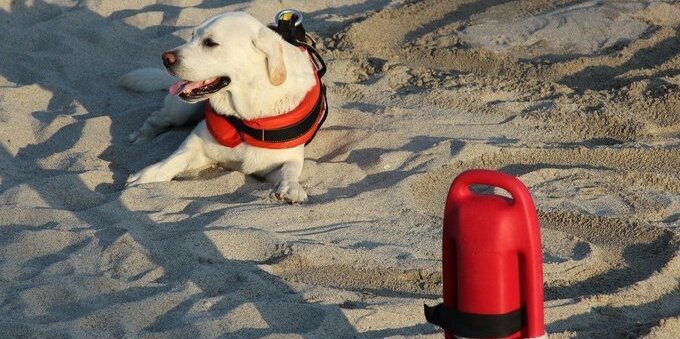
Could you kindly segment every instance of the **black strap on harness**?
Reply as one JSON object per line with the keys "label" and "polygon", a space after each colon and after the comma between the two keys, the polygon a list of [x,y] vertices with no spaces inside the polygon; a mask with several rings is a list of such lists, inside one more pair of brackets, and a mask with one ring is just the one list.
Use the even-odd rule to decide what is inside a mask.
{"label": "black strap on harness", "polygon": [[[239,131],[246,134],[255,139],[263,141],[275,143],[280,142],[286,142],[297,138],[305,134],[313,128],[320,114],[324,114],[319,124],[319,128],[323,122],[327,111],[325,97],[325,87],[320,88],[322,91],[312,111],[302,120],[292,125],[277,129],[258,129],[248,126],[240,119],[234,116],[225,116],[229,123]],[[313,135],[306,144],[309,144],[314,137]],[[317,129],[314,134],[319,130]]]}
{"label": "black strap on harness", "polygon": [[439,326],[457,336],[475,338],[500,338],[509,336],[521,330],[523,325],[527,323],[526,306],[511,312],[503,314],[491,315],[462,312],[440,304],[433,307],[424,305],[424,311],[426,319],[428,322]]}

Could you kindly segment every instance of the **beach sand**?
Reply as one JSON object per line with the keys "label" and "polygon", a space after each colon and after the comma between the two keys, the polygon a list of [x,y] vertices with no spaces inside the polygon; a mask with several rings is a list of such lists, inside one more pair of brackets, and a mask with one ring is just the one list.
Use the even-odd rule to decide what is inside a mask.
{"label": "beach sand", "polygon": [[[546,329],[551,337],[629,337],[674,338],[680,331],[680,5],[672,1],[410,1],[406,0],[240,1],[189,0],[51,1],[0,0],[0,333],[2,337],[260,337],[280,338],[385,337],[442,337],[441,330],[425,322],[421,305],[441,302],[441,230],[444,199],[452,178],[469,168],[497,169],[519,177],[530,188],[538,209],[543,239]],[[245,11],[267,23],[281,7],[293,7],[305,12],[305,26],[318,40],[330,69],[326,77],[331,115],[307,152],[301,183],[308,191],[309,203],[290,205],[268,199],[270,184],[216,167],[169,182],[124,188],[127,176],[171,154],[193,127],[176,128],[143,145],[128,144],[125,137],[161,106],[164,93],[137,94],[116,87],[118,77],[140,67],[161,67],[160,53],[187,40],[192,27],[212,15],[235,10]]]}

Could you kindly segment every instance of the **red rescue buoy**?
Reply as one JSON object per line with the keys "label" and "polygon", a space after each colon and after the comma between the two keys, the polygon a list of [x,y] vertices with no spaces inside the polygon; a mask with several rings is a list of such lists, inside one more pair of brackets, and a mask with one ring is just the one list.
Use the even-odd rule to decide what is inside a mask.
{"label": "red rescue buoy", "polygon": [[[443,304],[433,307],[424,306],[426,317],[429,322],[442,326],[446,331],[446,338],[460,337],[475,338],[538,338],[544,336],[542,257],[539,225],[535,207],[528,189],[515,177],[499,172],[487,170],[470,170],[459,175],[452,183],[445,208],[443,224],[442,262],[443,268]],[[501,188],[509,192],[512,198],[489,194],[477,194],[470,190],[471,185],[483,185]]]}

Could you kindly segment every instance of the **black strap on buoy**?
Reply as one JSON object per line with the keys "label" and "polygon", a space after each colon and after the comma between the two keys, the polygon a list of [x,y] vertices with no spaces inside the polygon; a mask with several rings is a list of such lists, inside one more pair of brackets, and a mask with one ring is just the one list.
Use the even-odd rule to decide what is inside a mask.
{"label": "black strap on buoy", "polygon": [[439,326],[457,336],[475,338],[499,338],[506,337],[520,331],[527,322],[526,306],[508,313],[491,315],[462,312],[440,304],[433,307],[424,304],[424,311],[426,319],[428,322]]}

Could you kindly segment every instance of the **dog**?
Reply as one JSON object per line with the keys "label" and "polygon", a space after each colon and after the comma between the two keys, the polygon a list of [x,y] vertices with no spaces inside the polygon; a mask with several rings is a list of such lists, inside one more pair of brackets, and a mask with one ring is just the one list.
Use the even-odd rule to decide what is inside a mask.
{"label": "dog", "polygon": [[[150,115],[141,128],[129,136],[130,141],[136,143],[148,142],[171,126],[182,125],[205,116],[176,151],[164,160],[149,166],[130,176],[127,181],[128,186],[171,180],[182,172],[193,171],[216,165],[261,177],[274,184],[271,196],[290,203],[299,203],[307,200],[307,195],[299,182],[304,160],[304,142],[315,135],[326,115],[325,86],[321,92],[317,65],[306,49],[289,43],[273,30],[248,14],[241,12],[231,12],[209,18],[194,29],[192,39],[181,46],[163,53],[162,57],[166,70],[150,68],[140,69],[124,75],[118,83],[125,88],[142,92],[169,89],[170,93],[165,97],[163,107]],[[306,133],[304,138],[299,136],[291,142],[282,136],[270,144],[264,135],[277,136],[279,125],[272,130],[259,126],[268,124],[281,125],[280,117],[291,117],[292,112],[314,124],[311,129],[300,131]],[[313,105],[318,110],[324,110],[312,119],[299,107]],[[227,132],[214,131],[223,125],[227,127]],[[304,123],[296,120],[285,128]]]}

